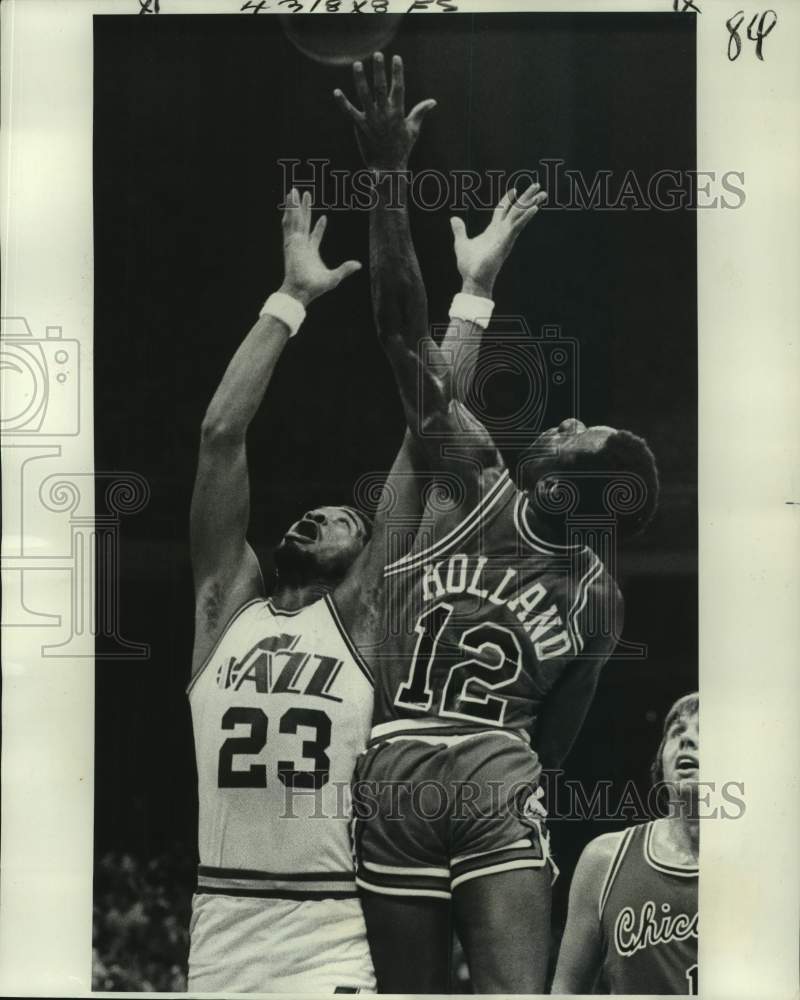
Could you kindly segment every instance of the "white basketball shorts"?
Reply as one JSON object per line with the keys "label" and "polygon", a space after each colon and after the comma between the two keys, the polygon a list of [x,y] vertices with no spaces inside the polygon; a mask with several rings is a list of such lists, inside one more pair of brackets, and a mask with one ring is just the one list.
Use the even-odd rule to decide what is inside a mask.
{"label": "white basketball shorts", "polygon": [[192,992],[259,992],[294,993],[375,992],[375,981],[362,910],[358,899],[291,900],[239,897],[199,892],[194,895],[191,921],[188,990]]}

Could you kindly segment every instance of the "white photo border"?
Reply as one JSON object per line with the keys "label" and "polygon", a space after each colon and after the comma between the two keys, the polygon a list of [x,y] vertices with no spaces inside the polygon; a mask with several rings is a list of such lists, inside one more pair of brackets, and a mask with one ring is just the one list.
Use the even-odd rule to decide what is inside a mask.
{"label": "white photo border", "polygon": [[[743,171],[747,202],[737,210],[698,210],[700,685],[703,696],[703,772],[707,779],[744,782],[746,814],[736,822],[705,821],[702,836],[703,875],[700,881],[702,996],[796,998],[798,989],[800,774],[800,572],[800,412],[798,334],[800,327],[800,202],[798,195],[800,88],[800,4],[795,0],[770,0],[779,22],[767,41],[768,58],[728,60],[726,19],[742,8],[747,18],[767,7],[738,0],[696,0],[702,14],[673,13],[673,0],[625,3],[456,0],[460,12],[652,12],[697,17],[698,170]],[[44,339],[47,327],[61,327],[64,340],[78,341],[70,375],[81,382],[77,432],[41,443],[3,443],[4,585],[2,649],[3,690],[0,909],[0,992],[4,995],[86,995],[91,989],[93,836],[94,672],[91,656],[42,658],[37,627],[21,628],[11,614],[29,607],[66,607],[69,597],[63,566],[45,557],[24,593],[16,559],[69,548],[59,519],[42,516],[21,526],[25,461],[58,459],[55,471],[90,477],[93,471],[92,34],[93,14],[139,14],[140,0],[6,0],[0,9],[2,40],[2,314],[26,319],[35,339]],[[160,15],[237,13],[240,0],[160,0]],[[407,11],[411,0],[389,0],[391,12]],[[91,519],[94,498],[89,488],[81,513]]]}

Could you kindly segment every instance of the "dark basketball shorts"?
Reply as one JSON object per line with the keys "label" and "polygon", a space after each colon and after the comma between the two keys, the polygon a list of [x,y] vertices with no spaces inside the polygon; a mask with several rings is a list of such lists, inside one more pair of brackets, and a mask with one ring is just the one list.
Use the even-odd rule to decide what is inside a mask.
{"label": "dark basketball shorts", "polygon": [[353,841],[357,883],[362,890],[388,895],[450,899],[454,889],[472,879],[519,869],[551,867],[553,879],[558,871],[550,856],[545,809],[540,805],[538,781],[542,769],[537,756],[525,740],[510,731],[484,731],[466,734],[444,726],[399,734],[397,722],[378,727],[357,763],[353,786]]}

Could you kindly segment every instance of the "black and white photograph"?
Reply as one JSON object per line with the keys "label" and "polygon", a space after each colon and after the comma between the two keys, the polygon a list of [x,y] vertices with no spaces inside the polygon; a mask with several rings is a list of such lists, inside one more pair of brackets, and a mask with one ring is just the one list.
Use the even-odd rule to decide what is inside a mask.
{"label": "black and white photograph", "polygon": [[[775,189],[723,135],[747,136],[747,106],[714,111],[707,95],[738,73],[754,81],[791,57],[785,10],[736,13],[719,0],[610,5],[335,2],[188,3],[88,3],[76,57],[86,61],[69,101],[86,139],[62,165],[81,235],[53,216],[55,288],[81,287],[80,328],[35,302],[36,272],[12,262],[3,290],[3,794],[0,902],[24,896],[16,801],[71,780],[70,751],[21,753],[37,720],[49,739],[80,730],[80,820],[54,798],[27,848],[66,876],[73,835],[85,861],[74,877],[77,951],[69,993],[248,994],[740,995],[730,985],[754,957],[730,935],[746,934],[719,887],[755,921],[757,886],[741,870],[771,809],[796,830],[797,806],[753,777],[798,757],[785,615],[798,582],[783,575],[797,532],[791,390],[798,354],[784,344],[798,313],[786,281],[797,258],[797,233],[782,254],[785,275],[744,293],[747,262],[777,225],[791,170],[775,172]],[[796,969],[796,912],[771,939],[782,957],[762,995],[784,997]],[[3,156],[9,190],[32,165],[36,128],[16,118]],[[6,11],[12,113],[37,74]],[[20,925],[0,911],[0,959],[35,931],[35,909],[24,902]],[[770,860],[787,874],[781,903],[792,913],[798,860],[780,839]],[[36,186],[21,189],[31,233],[49,217]],[[748,543],[778,560],[773,571],[747,559]],[[5,227],[19,247],[23,230],[8,202]],[[763,324],[750,363],[744,327]],[[24,686],[35,660],[46,695]],[[39,996],[63,980],[31,979]],[[784,222],[798,218],[793,191]]]}
{"label": "black and white photograph", "polygon": [[[556,979],[557,992],[696,993],[698,830],[691,789],[698,776],[696,462],[695,18],[487,13],[476,17],[366,19],[96,18],[94,35],[95,437],[98,466],[136,468],[150,484],[150,503],[124,525],[121,563],[122,635],[147,640],[150,657],[98,670],[96,727],[95,986],[106,989],[189,989],[199,992],[257,992],[542,993]],[[674,786],[678,808],[660,810],[647,784],[657,752],[659,778]]]}

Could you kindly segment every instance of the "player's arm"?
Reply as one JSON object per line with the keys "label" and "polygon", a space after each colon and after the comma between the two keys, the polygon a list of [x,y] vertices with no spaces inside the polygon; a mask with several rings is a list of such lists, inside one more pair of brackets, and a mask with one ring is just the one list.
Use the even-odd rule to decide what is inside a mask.
{"label": "player's arm", "polygon": [[454,238],[454,252],[462,284],[460,292],[454,297],[450,311],[450,320],[440,347],[442,356],[449,368],[452,397],[469,406],[469,396],[483,333],[489,323],[494,307],[494,286],[500,271],[521,232],[548,197],[535,182],[520,196],[513,187],[506,193],[495,208],[490,223],[484,231],[470,238],[463,220],[455,216],[450,219]]}
{"label": "player's arm", "polygon": [[569,665],[547,696],[540,710],[540,724],[537,728],[535,740],[536,751],[544,769],[549,770],[558,769],[568,755],[583,724],[596,691],[599,677],[607,657],[579,659]]}
{"label": "player's arm", "polygon": [[[373,92],[369,89],[362,62],[353,63],[356,94],[363,110],[354,108],[340,90],[335,92],[336,100],[353,122],[357,141],[365,163],[372,173],[374,188],[373,205],[369,215],[371,291],[377,334],[394,370],[408,427],[430,459],[435,456],[420,427],[426,413],[446,410],[448,401],[438,349],[429,335],[427,296],[411,235],[408,211],[410,180],[408,161],[425,116],[436,105],[434,100],[421,101],[405,116],[403,63],[396,55],[392,61],[392,85],[388,91],[383,55],[376,52],[373,58]],[[419,397],[426,399],[421,413]]]}
{"label": "player's arm", "polygon": [[402,445],[385,480],[378,500],[371,538],[333,595],[341,617],[354,643],[365,651],[383,634],[382,626],[385,619],[386,605],[383,599],[384,568],[389,563],[406,554],[413,546],[423,509],[422,492],[427,481],[424,457],[414,436],[407,429]]}
{"label": "player's arm", "polygon": [[561,942],[556,969],[551,989],[551,994],[586,994],[591,993],[603,960],[599,906],[604,882],[621,837],[620,832],[600,836],[586,846],[577,864],[570,887],[567,922]]}
{"label": "player's arm", "polygon": [[[607,578],[602,584],[591,587],[584,607],[576,617],[574,631],[585,635],[580,652],[566,668],[543,702],[540,712],[540,722],[535,735],[535,747],[544,769],[558,769],[568,755],[582,727],[594,697],[602,669],[615,648],[617,638],[622,628],[623,602],[616,585]],[[587,622],[590,605],[594,622],[602,622],[604,634],[589,634],[583,623]]]}
{"label": "player's arm", "polygon": [[[363,110],[354,108],[340,90],[335,92],[337,101],[352,121],[364,160],[375,176],[375,193],[370,218],[370,267],[373,308],[378,335],[394,372],[409,429],[432,473],[446,471],[454,473],[464,486],[458,509],[472,507],[505,466],[485,427],[470,427],[467,435],[451,392],[449,370],[429,332],[426,293],[411,236],[408,212],[410,179],[407,169],[409,156],[418,136],[424,116],[436,104],[431,99],[418,103],[406,117],[402,60],[396,56],[392,60],[392,88],[388,90],[382,55],[374,54],[374,86],[371,94],[361,63],[354,63],[355,88]],[[442,445],[444,441],[458,442],[457,452]],[[450,516],[460,516],[454,508]]]}
{"label": "player's arm", "polygon": [[323,215],[312,230],[310,196],[300,197],[293,188],[283,216],[283,234],[285,277],[279,291],[293,301],[274,300],[271,308],[282,315],[267,311],[258,319],[234,355],[210,403],[202,423],[198,463],[190,514],[191,556],[195,588],[196,612],[193,672],[201,666],[233,611],[260,592],[261,582],[257,559],[246,541],[250,502],[246,444],[247,430],[260,405],[281,354],[291,336],[291,323],[299,321],[310,303],[361,266],[352,260],[330,270],[322,262],[319,250],[326,223]]}

